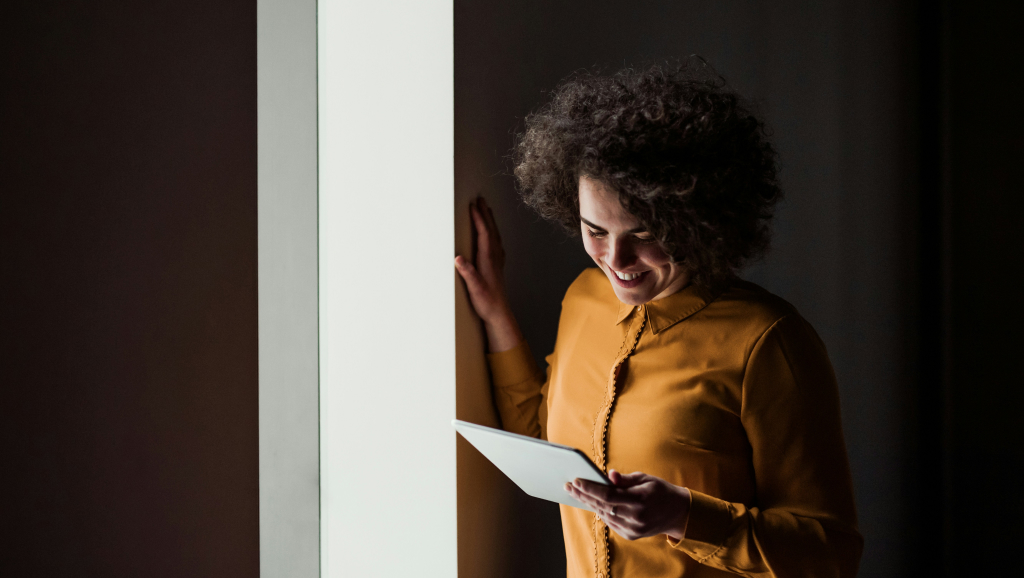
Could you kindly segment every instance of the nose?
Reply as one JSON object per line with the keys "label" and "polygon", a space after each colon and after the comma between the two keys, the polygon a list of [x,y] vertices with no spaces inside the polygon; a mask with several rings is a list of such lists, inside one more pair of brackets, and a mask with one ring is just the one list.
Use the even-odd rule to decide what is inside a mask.
{"label": "nose", "polygon": [[615,239],[610,243],[606,262],[614,270],[621,271],[635,264],[636,260],[636,255],[630,243],[624,239]]}

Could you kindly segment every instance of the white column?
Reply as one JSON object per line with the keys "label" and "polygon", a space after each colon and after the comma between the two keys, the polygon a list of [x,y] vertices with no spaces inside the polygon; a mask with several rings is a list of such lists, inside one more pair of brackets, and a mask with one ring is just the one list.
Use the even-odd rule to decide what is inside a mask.
{"label": "white column", "polygon": [[318,578],[319,572],[318,323],[317,282],[317,185],[316,0],[257,0],[258,283],[259,299],[259,463],[260,575],[266,578]]}
{"label": "white column", "polygon": [[449,423],[455,414],[453,239],[453,34],[451,1],[415,0],[369,2],[321,0],[318,9],[319,131],[319,183],[321,518],[321,567],[323,577],[457,576],[455,436]]}

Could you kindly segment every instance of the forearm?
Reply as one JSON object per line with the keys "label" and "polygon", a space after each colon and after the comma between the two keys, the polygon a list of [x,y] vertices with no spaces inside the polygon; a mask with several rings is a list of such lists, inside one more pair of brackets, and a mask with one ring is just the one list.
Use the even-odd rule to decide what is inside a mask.
{"label": "forearm", "polygon": [[488,353],[497,353],[510,350],[517,346],[523,340],[523,336],[514,315],[508,309],[500,314],[495,316],[491,319],[483,319],[486,336],[488,341]]}
{"label": "forearm", "polygon": [[504,351],[487,354],[494,389],[495,403],[501,417],[503,428],[507,431],[533,437],[542,437],[542,407],[545,376],[538,368],[526,341],[521,339],[518,345]]}

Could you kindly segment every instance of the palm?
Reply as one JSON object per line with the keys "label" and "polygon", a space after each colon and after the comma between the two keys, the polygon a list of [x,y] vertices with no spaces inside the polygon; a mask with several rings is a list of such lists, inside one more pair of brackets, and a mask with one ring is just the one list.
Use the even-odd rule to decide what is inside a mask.
{"label": "palm", "polygon": [[466,286],[470,301],[475,311],[484,323],[490,346],[492,351],[503,351],[516,345],[522,337],[509,307],[505,293],[503,274],[505,256],[497,226],[493,214],[481,197],[469,206],[475,232],[474,251],[475,257],[472,263],[460,256],[455,259],[456,267]]}

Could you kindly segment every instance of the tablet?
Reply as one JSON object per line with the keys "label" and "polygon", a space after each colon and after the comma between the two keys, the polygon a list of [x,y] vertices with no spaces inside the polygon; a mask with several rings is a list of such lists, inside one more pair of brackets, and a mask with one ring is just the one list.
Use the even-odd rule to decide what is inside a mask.
{"label": "tablet", "polygon": [[574,499],[564,488],[565,484],[578,478],[611,486],[610,479],[580,450],[570,447],[454,419],[452,424],[458,432],[525,492],[531,496],[590,511],[595,511],[588,506]]}

